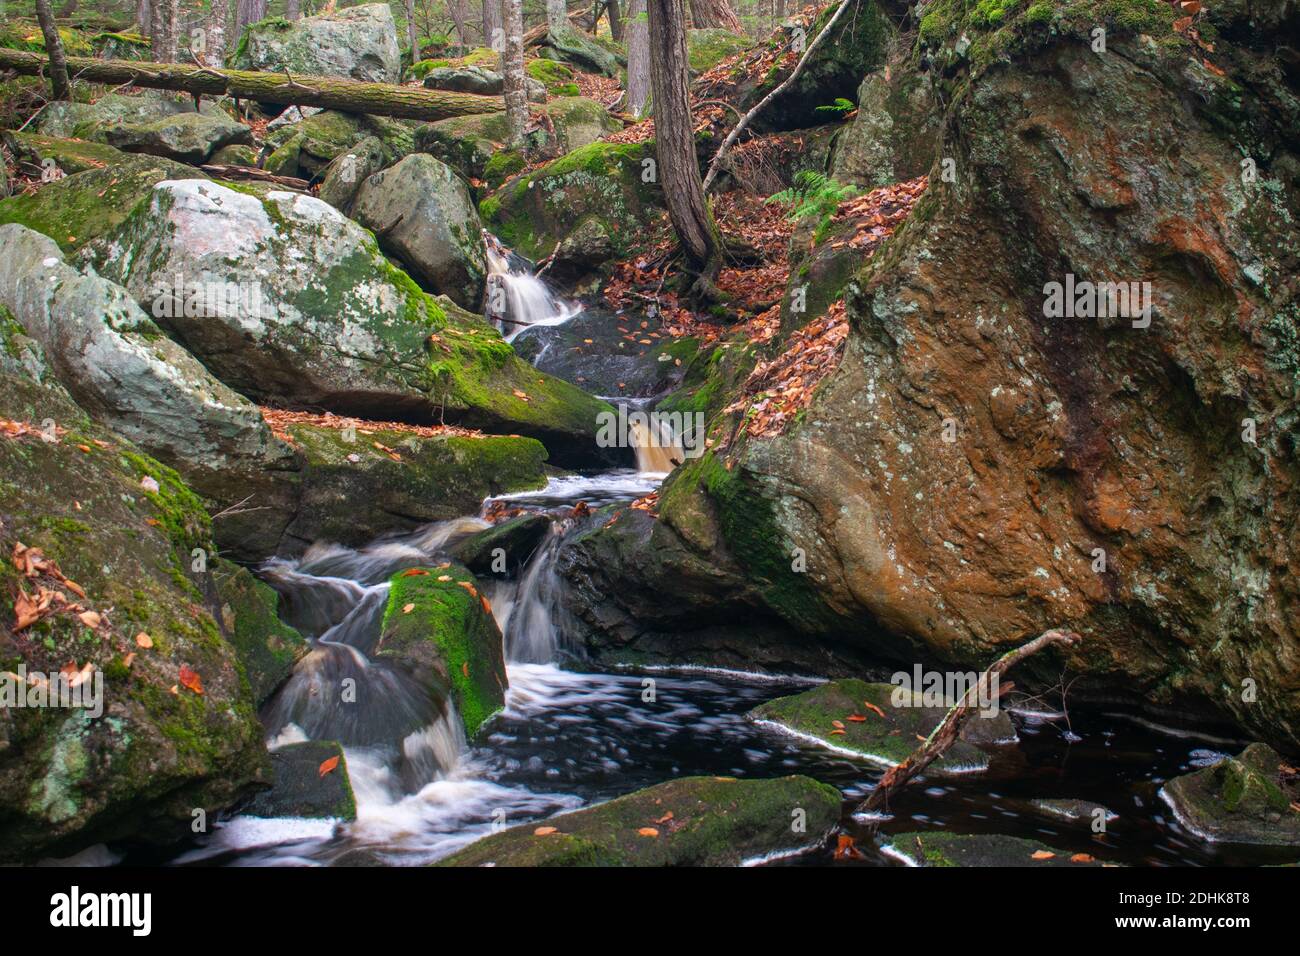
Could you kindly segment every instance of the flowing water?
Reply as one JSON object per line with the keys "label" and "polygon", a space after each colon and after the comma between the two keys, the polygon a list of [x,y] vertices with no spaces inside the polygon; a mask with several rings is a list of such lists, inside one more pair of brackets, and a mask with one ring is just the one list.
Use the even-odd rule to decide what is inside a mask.
{"label": "flowing water", "polygon": [[[800,772],[838,786],[845,795],[843,826],[867,852],[858,865],[896,865],[873,851],[868,822],[853,818],[850,807],[879,779],[879,767],[750,722],[745,713],[767,700],[807,688],[815,679],[694,668],[583,673],[580,649],[572,645],[556,563],[575,505],[632,501],[653,491],[672,466],[673,450],[640,436],[639,470],[552,478],[544,490],[495,499],[552,516],[552,530],[513,578],[482,582],[505,639],[509,685],[505,708],[478,743],[468,744],[452,707],[381,662],[371,660],[392,573],[441,561],[456,540],[488,525],[478,516],[434,524],[411,534],[386,537],[362,549],[317,544],[297,560],[271,560],[259,574],[281,594],[281,616],[311,639],[312,650],[261,714],[272,748],[307,738],[342,742],[359,812],[354,822],[233,817],[172,861],[192,865],[423,864],[440,858],[500,827],[544,818],[677,777],[700,774],[763,778]],[[1117,862],[1154,865],[1280,862],[1296,858],[1293,851],[1208,846],[1180,831],[1157,796],[1162,782],[1238,747],[1236,742],[1211,742],[1159,731],[1121,714],[1013,714],[1021,744],[995,759],[988,774],[928,779],[901,792],[880,827],[885,834],[920,829],[1010,833]],[[1100,802],[1117,814],[1104,836],[1039,816],[1029,803],[1037,798],[1074,798]],[[493,274],[510,278],[512,316],[557,322],[565,309],[513,274],[502,253]],[[765,862],[789,865],[832,863],[830,848],[817,847],[800,856]],[[358,704],[341,704],[334,690],[345,677],[356,681]],[[655,702],[642,700],[646,675],[656,680]]]}
{"label": "flowing water", "polygon": [[580,311],[578,307],[559,298],[544,280],[532,273],[525,262],[505,249],[494,238],[485,233],[488,267],[488,311],[509,342],[525,328],[534,325],[557,325],[567,321]]}

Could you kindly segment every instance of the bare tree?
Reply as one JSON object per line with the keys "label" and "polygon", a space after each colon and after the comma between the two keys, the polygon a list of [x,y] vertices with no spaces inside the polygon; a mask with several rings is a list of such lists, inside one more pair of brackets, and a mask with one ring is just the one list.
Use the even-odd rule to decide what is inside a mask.
{"label": "bare tree", "polygon": [[412,66],[421,59],[415,15],[415,0],[404,0],[404,10],[408,42],[411,53],[411,60]]}
{"label": "bare tree", "polygon": [[483,0],[483,29],[484,45],[490,47],[495,50],[503,39],[503,35],[495,32],[502,29],[502,19],[501,0]]}
{"label": "bare tree", "polygon": [[466,0],[446,0],[446,4],[449,15],[452,20],[458,44],[465,46],[468,42],[467,38],[468,10]]}
{"label": "bare tree", "polygon": [[519,147],[523,145],[529,118],[524,67],[523,40],[523,9],[522,0],[503,0],[505,43],[501,56],[501,69],[504,79],[504,94],[510,142],[512,146]]}
{"label": "bare tree", "polygon": [[648,0],[650,60],[650,71],[655,119],[655,136],[659,175],[672,224],[690,265],[699,274],[693,291],[703,297],[716,299],[720,296],[712,281],[721,267],[722,239],[705,197],[697,161],[688,87],[689,73],[683,0]]}
{"label": "bare tree", "polygon": [[152,22],[152,54],[155,62],[170,63],[177,61],[177,34],[179,26],[179,0],[152,0],[151,18]]}
{"label": "bare tree", "polygon": [[698,28],[716,27],[731,30],[739,33],[743,30],[738,18],[727,0],[690,0],[693,25]]}
{"label": "bare tree", "polygon": [[607,7],[607,11],[611,34],[611,38],[616,41],[623,41],[624,32],[618,0],[608,0]]}
{"label": "bare tree", "polygon": [[649,34],[648,30],[646,0],[631,0],[626,28],[626,40],[628,55],[626,103],[626,111],[638,119],[646,115],[650,102]]}
{"label": "bare tree", "polygon": [[286,0],[285,13],[285,19],[292,21],[297,21],[301,16],[301,4],[300,0]]}
{"label": "bare tree", "polygon": [[548,27],[553,31],[567,29],[568,25],[567,5],[566,0],[546,0],[546,15]]}
{"label": "bare tree", "polygon": [[209,65],[219,67],[225,64],[226,40],[229,18],[229,0],[212,0],[207,26],[206,49],[205,62]]}
{"label": "bare tree", "polygon": [[267,0],[236,0],[236,16],[234,36],[237,44],[248,26],[265,18],[267,9]]}
{"label": "bare tree", "polygon": [[152,24],[151,4],[149,0],[136,0],[135,24],[139,33],[145,35],[149,35],[151,30]]}
{"label": "bare tree", "polygon": [[52,91],[52,97],[56,100],[71,100],[71,88],[64,49],[55,22],[50,0],[35,0],[36,15],[43,35],[47,55],[49,56]]}

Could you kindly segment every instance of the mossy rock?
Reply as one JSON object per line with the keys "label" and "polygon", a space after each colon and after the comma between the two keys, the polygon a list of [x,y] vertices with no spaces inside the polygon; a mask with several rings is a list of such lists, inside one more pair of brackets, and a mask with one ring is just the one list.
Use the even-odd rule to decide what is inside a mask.
{"label": "mossy rock", "polygon": [[561,61],[579,71],[612,77],[618,76],[620,61],[626,64],[626,54],[615,45],[608,45],[587,34],[567,26],[549,31],[537,48],[539,55],[545,58]]}
{"label": "mossy rock", "polygon": [[[256,795],[241,812],[250,816],[265,818],[333,819],[347,822],[356,819],[356,800],[350,781],[345,753],[339,743],[332,741],[307,741],[282,746],[270,752],[272,788]],[[321,769],[328,761],[337,761],[333,768],[322,774]]]}
{"label": "mossy rock", "polygon": [[463,567],[451,566],[408,569],[392,577],[375,659],[399,666],[433,691],[435,699],[453,700],[467,737],[473,740],[491,717],[504,707],[507,683],[502,635],[485,597],[479,593],[473,574]]}
{"label": "mossy rock", "polygon": [[492,495],[537,489],[546,485],[544,465],[548,452],[536,439],[511,436],[459,436],[423,437],[409,433],[376,430],[353,433],[326,427],[295,425],[288,432],[303,459],[300,507],[285,534],[303,545],[320,539],[357,547],[386,532],[408,531],[433,521],[446,520],[477,511],[483,500]]}
{"label": "mossy rock", "polygon": [[245,568],[219,558],[210,563],[211,577],[216,589],[216,619],[226,639],[235,649],[249,682],[255,705],[260,707],[289,676],[294,666],[308,651],[308,643],[299,632],[281,621],[277,614],[278,596],[273,589],[256,578]]}
{"label": "mossy rock", "polygon": [[279,127],[266,136],[266,144],[271,150],[264,167],[272,173],[310,179],[319,175],[330,162],[368,138],[374,137],[383,145],[385,166],[393,163],[414,151],[417,123],[385,117],[346,113],[334,110],[320,110],[297,122]]}
{"label": "mossy rock", "polygon": [[77,139],[46,136],[39,134],[7,130],[4,134],[4,142],[16,159],[40,167],[49,162],[67,175],[108,167],[123,163],[131,158],[129,154],[106,144]]}
{"label": "mossy rock", "polygon": [[[754,709],[749,715],[754,721],[774,723],[800,737],[837,749],[857,753],[881,765],[892,766],[904,761],[947,714],[947,707],[922,705],[921,695],[890,684],[869,683],[855,678],[831,681],[804,692],[770,701]],[[980,747],[988,748],[1017,740],[1010,718],[1002,711],[988,718],[977,714],[967,722],[960,737],[927,772],[946,774],[966,773],[988,769],[989,757]]]}
{"label": "mossy rock", "polygon": [[[196,114],[195,106],[190,95],[160,91],[146,90],[135,94],[108,93],[90,102],[68,101],[50,103],[34,121],[33,130],[44,135],[104,141],[110,132],[124,124],[148,124],[171,117]],[[229,121],[230,117],[215,100],[209,99],[202,102],[197,112],[212,119]]]}
{"label": "mossy rock", "polygon": [[194,165],[204,164],[216,150],[228,145],[237,144],[248,145],[252,143],[252,131],[249,127],[224,115],[214,116],[190,111],[139,123],[122,123],[105,130],[103,137],[108,144],[125,151],[159,156]]}
{"label": "mossy rock", "polygon": [[248,145],[238,144],[232,144],[221,147],[212,154],[209,162],[216,165],[229,165],[249,167],[256,167],[259,155],[256,149]]}
{"label": "mossy rock", "polygon": [[[195,807],[215,817],[267,774],[266,756],[250,690],[233,648],[223,637],[203,593],[203,572],[195,572],[194,550],[213,555],[209,517],[176,473],[89,419],[60,389],[8,375],[0,383],[0,416],[36,426],[51,418],[63,432],[52,443],[33,436],[0,443],[0,547],[6,557],[0,569],[0,617],[11,622],[18,589],[34,592],[35,582],[22,580],[8,557],[17,542],[42,549],[87,596],[68,595],[103,616],[94,630],[73,612],[48,615],[16,634],[0,635],[0,672],[25,666],[29,673],[53,674],[70,661],[92,665],[102,683],[102,717],[84,709],[0,707],[0,857],[26,861],[42,853],[69,853],[110,838],[164,842],[188,836]],[[183,685],[182,667],[197,673],[203,693]],[[146,648],[136,636],[145,633],[152,639]]]}
{"label": "mossy rock", "polygon": [[1283,778],[1281,755],[1265,744],[1254,742],[1235,757],[1227,757],[1212,766],[1169,780],[1161,790],[1161,797],[1170,806],[1179,822],[1201,839],[1231,843],[1300,846],[1300,810],[1295,809],[1300,797],[1300,780],[1292,773],[1288,781]]}
{"label": "mossy rock", "polygon": [[229,65],[236,69],[276,72],[288,71],[301,75],[334,76],[365,82],[398,83],[401,76],[401,55],[393,13],[387,4],[370,2],[291,21],[278,17],[269,17],[247,27],[231,56]]}
{"label": "mossy rock", "polygon": [[687,31],[688,60],[690,69],[696,73],[704,73],[728,58],[752,46],[754,41],[749,37],[723,28],[696,28]]}
{"label": "mossy rock", "polygon": [[[818,844],[839,820],[841,800],[838,790],[804,775],[758,780],[700,776],[683,778],[650,787],[594,807],[511,828],[481,840],[440,862],[441,866],[732,866],[771,855],[798,851]],[[801,819],[805,825],[800,831],[794,824]]]}
{"label": "mossy rock", "polygon": [[0,202],[0,224],[17,223],[49,236],[66,252],[77,250],[90,241],[110,233],[125,221],[132,211],[145,200],[157,183],[169,179],[192,179],[203,176],[197,170],[171,160],[149,156],[136,156],[115,165],[80,172],[46,184],[30,194],[15,196]]}
{"label": "mossy rock", "polygon": [[[469,536],[453,545],[452,552],[456,559],[478,574],[498,574],[507,573],[524,566],[553,526],[551,519],[547,514],[532,513],[516,516]],[[498,558],[502,559],[504,566],[498,564]]]}
{"label": "mossy rock", "polygon": [[968,834],[907,832],[880,838],[881,848],[887,855],[904,860],[908,865],[926,867],[1097,867],[1108,865],[1086,854],[1087,860],[1068,851],[1056,849],[1031,839],[995,834]]}
{"label": "mossy rock", "polygon": [[549,93],[556,94],[558,89],[566,87],[572,84],[574,79],[574,71],[568,66],[558,61],[542,58],[528,60],[524,68],[529,76],[543,83]]}

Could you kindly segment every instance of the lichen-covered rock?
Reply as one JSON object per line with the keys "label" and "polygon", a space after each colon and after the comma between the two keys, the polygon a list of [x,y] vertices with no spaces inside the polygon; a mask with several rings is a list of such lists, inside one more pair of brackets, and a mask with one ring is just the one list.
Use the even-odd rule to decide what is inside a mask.
{"label": "lichen-covered rock", "polygon": [[202,172],[165,158],[123,155],[126,161],[102,167],[97,167],[44,184],[34,192],[12,197],[0,203],[0,223],[18,223],[49,236],[66,252],[71,252],[117,228],[134,208],[150,195],[154,185],[166,179],[202,177]]}
{"label": "lichen-covered rock", "polygon": [[[148,123],[169,117],[196,113],[192,97],[184,94],[148,90],[130,95],[111,93],[100,97],[93,103],[58,101],[49,103],[36,118],[32,127],[34,132],[51,137],[102,141],[109,131],[121,124]],[[202,103],[199,112],[213,118],[228,117],[216,102],[210,99]]]}
{"label": "lichen-covered rock", "polygon": [[109,145],[127,152],[142,153],[163,157],[195,165],[205,163],[217,149],[231,145],[252,143],[252,132],[249,127],[224,115],[215,116],[189,111],[146,122],[120,124],[106,130],[103,137]]}
{"label": "lichen-covered rock", "polygon": [[210,561],[210,579],[216,592],[209,603],[216,608],[215,618],[225,638],[234,648],[248,680],[254,704],[260,707],[289,676],[295,663],[308,652],[308,644],[299,632],[280,621],[277,611],[278,599],[275,591],[252,575],[246,568],[220,558]]}
{"label": "lichen-covered rock", "polygon": [[[278,747],[270,753],[271,788],[256,795],[249,804],[241,809],[242,813],[253,817],[324,819],[351,821],[356,818],[356,802],[348,774],[346,757],[342,747],[336,741],[306,741]],[[335,761],[331,769],[321,772],[330,761]]]}
{"label": "lichen-covered rock", "polygon": [[473,739],[492,715],[504,707],[507,683],[502,635],[486,597],[479,593],[473,575],[464,568],[449,566],[407,569],[392,577],[375,660],[396,666],[433,691],[434,698],[452,700],[469,739]]}
{"label": "lichen-covered rock", "polygon": [[568,64],[579,71],[613,77],[618,75],[619,65],[619,56],[585,33],[567,26],[549,30],[538,46],[539,55]]}
{"label": "lichen-covered rock", "polygon": [[[425,88],[492,96],[502,95],[504,88],[504,78],[502,74],[484,65],[438,67],[430,69],[423,75],[422,84]],[[545,103],[547,91],[545,85],[529,75],[525,80],[527,97],[531,102]]]}
{"label": "lichen-covered rock", "polygon": [[164,335],[124,288],[91,272],[82,272],[66,262],[53,240],[16,224],[0,226],[0,301],[30,336],[41,344],[55,375],[82,407],[121,434],[184,473],[195,489],[224,509],[241,502],[258,509],[252,522],[248,513],[226,520],[224,545],[246,542],[253,551],[275,542],[289,517],[294,461],[291,450],[273,437],[255,406],[213,376],[195,357]]}
{"label": "lichen-covered rock", "polygon": [[879,837],[879,842],[885,855],[904,861],[909,866],[937,867],[1098,867],[1106,865],[1089,854],[1077,854],[1047,846],[1035,840],[998,834],[961,834],[937,832],[908,832]]}
{"label": "lichen-covered rock", "polygon": [[507,245],[534,261],[550,255],[565,238],[590,219],[598,222],[620,256],[631,249],[644,234],[651,219],[664,209],[661,187],[647,160],[653,161],[652,150],[643,144],[615,144],[596,142],[576,150],[532,172],[509,181],[496,193],[480,203],[482,218]]}
{"label": "lichen-covered rock", "polygon": [[482,303],[486,283],[487,265],[481,225],[472,197],[463,181],[447,166],[428,154],[416,153],[363,181],[351,209],[352,217],[375,233],[383,249],[401,261],[416,280],[435,293],[445,294],[464,307],[476,310]]}
{"label": "lichen-covered rock", "polygon": [[55,137],[20,131],[4,131],[4,142],[16,159],[28,163],[44,172],[46,168],[55,168],[67,175],[124,163],[129,158],[127,154],[106,144],[77,139]]}
{"label": "lichen-covered rock", "polygon": [[857,91],[857,113],[835,142],[831,175],[837,182],[856,185],[868,189],[912,179],[928,172],[938,147],[942,114],[930,74],[907,70],[877,70],[864,78]]}
{"label": "lichen-covered rock", "polygon": [[346,8],[330,13],[288,21],[281,18],[271,18],[249,26],[231,58],[230,67],[240,69],[340,77],[369,82],[398,83],[401,77],[400,49],[394,20],[388,4],[370,3]]}
{"label": "lichen-covered rock", "polygon": [[[262,731],[234,648],[224,640],[204,595],[204,574],[194,572],[193,550],[214,551],[207,514],[176,473],[93,421],[59,387],[39,385],[25,375],[0,379],[0,417],[31,424],[56,423],[49,442],[37,434],[0,441],[0,620],[0,673],[24,670],[28,678],[53,678],[70,662],[89,671],[90,707],[0,707],[0,857],[21,861],[48,853],[63,855],[107,839],[173,840],[189,835],[195,808],[213,818],[267,773]],[[57,611],[13,631],[17,594],[36,595],[42,585],[59,591],[88,612]],[[77,588],[49,576],[24,577],[10,556],[18,543],[41,550]],[[0,685],[35,689],[0,676]]]}
{"label": "lichen-covered rock", "polygon": [[1300,775],[1283,770],[1281,756],[1265,744],[1256,743],[1248,746],[1236,757],[1227,757],[1215,764],[1168,781],[1160,792],[1161,798],[1169,805],[1178,821],[1200,839],[1220,842],[1300,846],[1300,810],[1295,809],[1300,793]]}
{"label": "lichen-covered rock", "polygon": [[309,179],[319,175],[337,157],[355,148],[369,138],[377,139],[383,147],[384,165],[388,165],[409,154],[415,147],[415,122],[384,117],[344,113],[332,110],[319,110],[268,132],[265,146],[271,150],[265,161],[265,168],[272,173]]}
{"label": "lichen-covered rock", "polygon": [[355,146],[334,158],[325,169],[321,177],[318,197],[345,214],[349,214],[354,200],[364,181],[383,169],[387,162],[386,151],[378,137],[366,137]]}
{"label": "lichen-covered rock", "polygon": [[458,436],[422,437],[408,433],[375,430],[353,435],[343,430],[298,424],[287,431],[303,459],[301,492],[298,510],[286,533],[294,548],[282,543],[281,550],[295,550],[320,539],[356,547],[388,532],[412,530],[422,525],[474,513],[490,495],[543,488],[546,449],[535,439],[509,436]]}
{"label": "lichen-covered rock", "polygon": [[[446,866],[731,866],[817,846],[839,819],[841,798],[837,790],[804,775],[758,780],[717,777],[687,777],[650,787],[593,807],[550,818],[542,824],[528,822],[485,838],[439,863]],[[793,825],[802,819],[802,829]]]}
{"label": "lichen-covered rock", "polygon": [[[810,690],[764,703],[749,713],[750,718],[761,724],[774,725],[796,736],[815,741],[825,746],[857,753],[881,765],[892,766],[905,760],[942,720],[947,712],[947,706],[926,705],[920,693],[904,690],[892,684],[868,683],[859,679],[846,678],[822,684]],[[987,716],[979,712],[967,721],[957,741],[928,769],[928,773],[953,774],[986,770],[990,764],[988,752],[1017,741],[1016,731],[1005,712],[999,711]]]}
{"label": "lichen-covered rock", "polygon": [[460,310],[449,299],[434,299],[383,256],[372,234],[315,197],[273,190],[260,198],[203,180],[163,182],[119,230],[85,254],[103,273],[121,281],[140,302],[176,301],[175,276],[187,283],[203,280],[239,298],[226,308],[161,308],[160,322],[223,381],[258,401],[291,407],[313,407],[382,419],[446,420],[495,431],[521,433],[542,439],[557,464],[594,459],[597,415],[609,406],[527,366],[482,318]]}

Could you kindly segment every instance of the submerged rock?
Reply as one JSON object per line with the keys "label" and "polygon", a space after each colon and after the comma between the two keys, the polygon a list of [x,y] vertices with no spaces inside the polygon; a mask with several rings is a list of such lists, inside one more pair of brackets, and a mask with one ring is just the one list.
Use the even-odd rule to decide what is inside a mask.
{"label": "submerged rock", "polygon": [[372,3],[345,8],[338,11],[291,21],[280,18],[270,18],[249,26],[231,58],[230,68],[283,73],[341,77],[368,82],[397,83],[401,77],[401,56],[394,19],[388,4]]}
{"label": "submerged rock", "polygon": [[423,437],[409,433],[373,429],[353,436],[339,429],[296,424],[287,431],[303,460],[301,494],[297,512],[288,527],[280,552],[296,550],[320,539],[353,547],[365,544],[384,533],[409,531],[430,522],[445,520],[476,512],[484,499],[492,495],[544,488],[546,449],[535,439],[513,436],[457,436]]}
{"label": "submerged rock", "polygon": [[[824,683],[808,691],[766,702],[750,712],[749,718],[760,724],[773,724],[795,735],[834,749],[855,752],[881,765],[892,766],[905,760],[941,721],[949,708],[923,705],[921,694],[906,691],[892,684],[868,683],[859,679],[846,678]],[[1005,712],[999,711],[988,718],[977,712],[964,726],[958,740],[927,769],[926,773],[953,774],[986,770],[990,766],[989,751],[1018,741],[1015,729]]]}
{"label": "submerged rock", "polygon": [[896,833],[880,839],[881,850],[887,855],[904,861],[911,866],[938,867],[1098,867],[1107,865],[1095,859],[1089,854],[1080,854],[1047,846],[1035,840],[998,834],[962,834],[931,832]]}
{"label": "submerged rock", "polygon": [[650,787],[594,807],[511,828],[483,839],[439,863],[443,866],[730,866],[818,846],[839,819],[841,798],[837,789],[802,775],[758,780],[717,777],[687,777]]}
{"label": "submerged rock", "polygon": [[1300,773],[1283,771],[1281,755],[1265,744],[1257,743],[1248,746],[1236,757],[1227,757],[1211,766],[1171,780],[1161,789],[1160,795],[1182,825],[1202,839],[1220,842],[1298,846],[1300,840]]}
{"label": "submerged rock", "polygon": [[1093,825],[1097,820],[1108,821],[1116,819],[1117,815],[1101,804],[1079,799],[1054,799],[1033,799],[1029,805],[1031,810],[1046,819],[1061,821],[1076,825]]}
{"label": "submerged rock", "polygon": [[487,269],[481,222],[467,187],[448,167],[433,157],[423,153],[412,155],[363,181],[350,210],[355,220],[375,233],[382,248],[400,260],[407,268],[408,273],[430,291],[447,295],[464,308],[478,308],[484,297]]}
{"label": "submerged rock", "polygon": [[[308,741],[281,746],[270,752],[272,787],[256,795],[240,812],[250,816],[266,818],[291,818],[356,820],[356,802],[348,774],[346,758],[342,747],[335,741]],[[331,761],[335,762],[331,770],[321,771]]]}
{"label": "submerged rock", "polygon": [[[214,554],[208,518],[200,502],[175,473],[87,416],[62,389],[24,376],[0,375],[0,417],[32,425],[35,433],[0,441],[0,481],[4,502],[0,519],[0,617],[6,626],[0,637],[0,674],[24,670],[28,684],[0,676],[0,692],[29,691],[71,663],[86,674],[87,707],[0,705],[0,858],[23,861],[48,853],[67,854],[97,842],[122,838],[164,842],[188,836],[196,807],[214,818],[255,783],[267,779],[262,730],[234,647],[221,636],[214,605],[205,601],[206,571],[196,571],[194,553]],[[18,594],[35,598],[45,586],[85,610],[56,610],[13,632]],[[25,577],[11,556],[20,543],[57,563],[66,581],[47,572]],[[39,432],[49,421],[48,442]]]}
{"label": "submerged rock", "polygon": [[408,569],[392,577],[375,659],[398,667],[434,693],[434,699],[453,701],[467,737],[472,740],[492,716],[504,707],[507,683],[502,636],[486,597],[479,593],[473,575],[462,567],[450,566]]}

